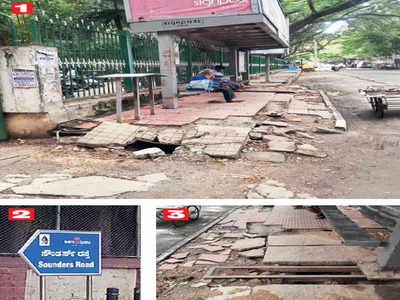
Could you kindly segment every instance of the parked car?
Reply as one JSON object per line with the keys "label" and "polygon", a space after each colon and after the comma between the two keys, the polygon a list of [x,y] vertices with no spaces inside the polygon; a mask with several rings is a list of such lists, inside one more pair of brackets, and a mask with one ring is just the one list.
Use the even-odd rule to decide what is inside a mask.
{"label": "parked car", "polygon": [[380,70],[387,69],[397,69],[395,64],[385,63],[381,63],[383,64],[378,64],[377,67],[377,69],[382,69]]}
{"label": "parked car", "polygon": [[357,68],[372,68],[372,64],[369,62],[365,61],[361,61],[357,64]]}
{"label": "parked car", "polygon": [[344,68],[346,67],[346,65],[342,63],[335,65],[333,65],[331,69],[333,70],[331,71],[339,71]]}
{"label": "parked car", "polygon": [[304,72],[313,72],[315,71],[315,67],[314,64],[303,64],[301,67]]}

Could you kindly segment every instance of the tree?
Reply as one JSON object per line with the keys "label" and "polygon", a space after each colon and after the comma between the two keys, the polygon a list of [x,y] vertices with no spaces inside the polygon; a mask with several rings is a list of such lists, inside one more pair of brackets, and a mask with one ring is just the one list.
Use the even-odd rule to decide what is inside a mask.
{"label": "tree", "polygon": [[325,30],[335,22],[340,21],[346,21],[353,30],[357,30],[356,25],[361,20],[368,21],[381,22],[383,18],[400,18],[400,13],[397,13],[399,5],[399,0],[334,0],[330,1],[324,0],[282,0],[281,3],[286,13],[290,19],[292,54],[305,54],[311,51],[310,43],[316,38],[320,49],[322,49],[340,37],[340,34],[327,34]]}

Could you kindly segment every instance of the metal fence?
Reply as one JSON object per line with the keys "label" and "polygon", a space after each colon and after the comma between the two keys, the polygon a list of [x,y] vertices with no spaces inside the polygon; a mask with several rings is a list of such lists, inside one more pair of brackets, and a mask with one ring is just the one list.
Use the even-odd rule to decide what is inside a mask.
{"label": "metal fence", "polygon": [[[105,207],[97,206],[92,207],[80,206],[64,206],[60,207],[59,222],[61,230],[82,231],[100,231],[102,234],[102,254],[106,256],[136,256],[139,245],[137,233],[137,217],[138,209],[134,206],[129,207],[109,206]],[[8,207],[0,207],[0,253],[5,254],[15,254],[36,230],[40,229],[49,230],[57,230],[58,207],[54,206],[40,206],[35,208],[35,221],[8,221]]]}
{"label": "metal fence", "polygon": [[[8,39],[14,46],[31,44],[54,47],[58,48],[60,75],[64,99],[94,97],[111,95],[115,93],[115,83],[110,79],[98,79],[97,76],[114,73],[145,72],[159,72],[160,68],[157,38],[155,34],[139,34],[132,36],[125,30],[119,31],[112,27],[96,26],[93,22],[89,23],[83,20],[75,20],[71,18],[63,21],[56,16],[52,19],[42,12],[18,22],[16,27],[11,17],[5,15],[1,16],[9,22],[10,34]],[[227,50],[209,45],[205,45],[197,42],[190,42],[183,40],[178,40],[180,56],[180,62],[177,67],[178,83],[188,82],[191,76],[198,73],[201,69],[213,67],[219,63],[229,67]],[[251,73],[265,72],[265,57],[251,56]],[[123,84],[126,91],[132,91],[132,80],[126,79]],[[283,64],[277,60],[272,60],[271,69],[283,68]],[[148,83],[146,79],[140,82],[140,88],[146,88]],[[134,56],[130,58],[129,52]]]}

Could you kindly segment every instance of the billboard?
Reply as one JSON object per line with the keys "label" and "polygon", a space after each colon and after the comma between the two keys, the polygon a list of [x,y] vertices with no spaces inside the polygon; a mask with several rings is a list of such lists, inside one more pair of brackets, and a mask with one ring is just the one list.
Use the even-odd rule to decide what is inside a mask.
{"label": "billboard", "polygon": [[170,18],[173,17],[184,17],[208,15],[227,14],[249,12],[252,10],[251,0],[128,0],[130,5],[130,12],[132,20],[136,22],[141,21]]}

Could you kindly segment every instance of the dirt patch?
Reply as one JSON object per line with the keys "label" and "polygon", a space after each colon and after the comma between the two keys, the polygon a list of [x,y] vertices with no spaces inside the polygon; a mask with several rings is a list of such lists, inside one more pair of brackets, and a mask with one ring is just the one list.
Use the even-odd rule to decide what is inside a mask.
{"label": "dirt patch", "polygon": [[381,299],[388,300],[397,300],[399,299],[400,291],[400,286],[395,286],[391,285],[391,286],[380,285],[375,287],[375,293],[381,297]]}
{"label": "dirt patch", "polygon": [[284,300],[284,299],[275,295],[268,291],[262,290],[260,290],[248,296],[241,296],[232,298],[231,300]]}
{"label": "dirt patch", "polygon": [[365,298],[357,297],[358,298],[342,296],[336,294],[332,294],[328,293],[330,294],[325,294],[320,296],[318,299],[319,300],[365,300]]}

